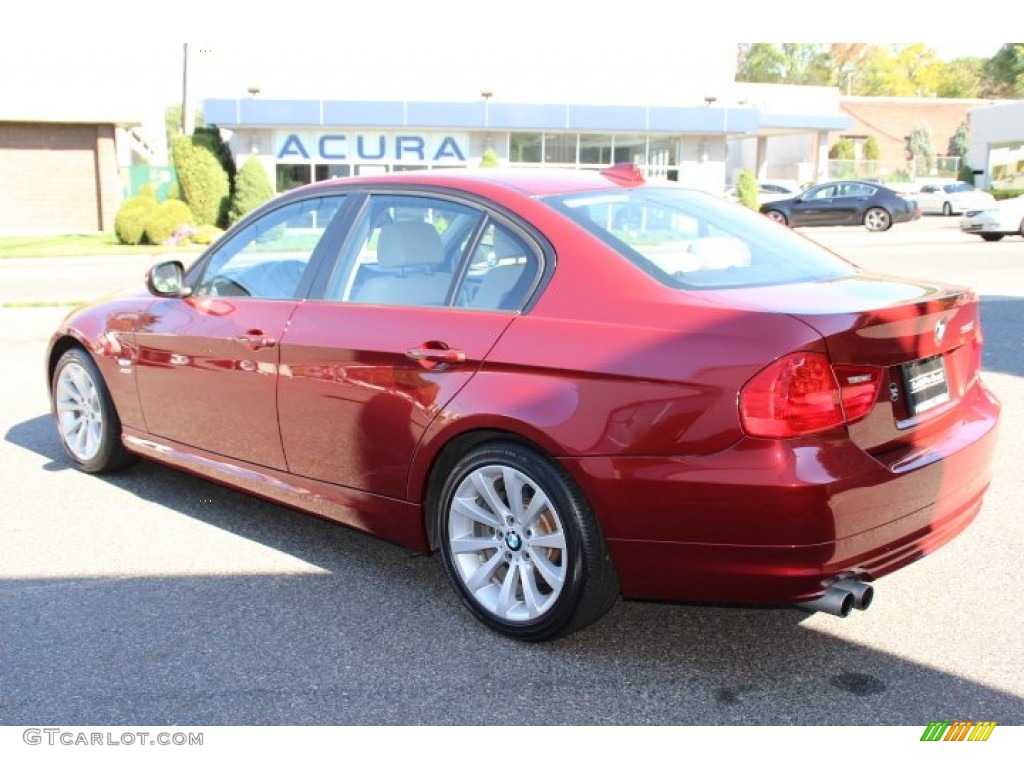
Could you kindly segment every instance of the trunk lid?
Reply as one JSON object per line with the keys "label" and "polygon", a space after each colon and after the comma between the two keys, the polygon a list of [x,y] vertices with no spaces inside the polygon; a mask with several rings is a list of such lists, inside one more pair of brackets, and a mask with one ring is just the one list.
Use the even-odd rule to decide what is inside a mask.
{"label": "trunk lid", "polygon": [[977,377],[980,368],[982,339],[977,297],[970,289],[866,273],[830,281],[757,287],[729,291],[729,300],[753,311],[784,313],[802,321],[822,335],[833,366],[874,366],[883,370],[874,408],[864,417],[848,425],[850,436],[860,447],[881,459],[891,452],[893,462],[909,447],[926,448],[929,434],[937,434],[957,419],[957,405]]}

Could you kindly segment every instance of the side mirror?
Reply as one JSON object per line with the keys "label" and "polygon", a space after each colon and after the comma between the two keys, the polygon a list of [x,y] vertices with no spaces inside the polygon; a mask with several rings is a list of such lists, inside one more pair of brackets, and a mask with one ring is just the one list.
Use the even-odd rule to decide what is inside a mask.
{"label": "side mirror", "polygon": [[181,261],[168,261],[156,264],[147,272],[146,285],[149,292],[156,296],[169,298],[189,296],[192,290],[185,284],[185,272]]}

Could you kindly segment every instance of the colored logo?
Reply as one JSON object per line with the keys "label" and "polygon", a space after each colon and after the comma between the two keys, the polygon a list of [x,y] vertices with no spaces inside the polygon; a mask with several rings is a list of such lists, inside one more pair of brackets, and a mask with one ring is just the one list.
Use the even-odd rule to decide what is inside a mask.
{"label": "colored logo", "polygon": [[997,724],[995,721],[931,721],[926,728],[920,739],[922,741],[987,741]]}

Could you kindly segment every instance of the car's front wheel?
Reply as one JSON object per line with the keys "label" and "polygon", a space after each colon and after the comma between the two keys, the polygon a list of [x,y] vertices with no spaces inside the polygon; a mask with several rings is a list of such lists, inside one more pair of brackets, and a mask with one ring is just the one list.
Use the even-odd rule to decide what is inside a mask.
{"label": "car's front wheel", "polygon": [[[1005,236],[1001,233],[982,233],[981,237],[984,241],[991,242],[995,242],[1000,240]],[[1024,224],[1021,225],[1024,227]]]}
{"label": "car's front wheel", "polygon": [[771,209],[765,212],[765,216],[771,220],[788,227],[788,220],[785,214],[779,210]]}
{"label": "car's front wheel", "polygon": [[888,230],[892,224],[892,219],[889,213],[885,210],[881,208],[871,208],[864,214],[864,225],[869,231],[878,232]]}
{"label": "car's front wheel", "polygon": [[121,438],[121,424],[107,388],[94,362],[83,349],[73,348],[62,354],[55,367],[51,387],[52,406],[63,448],[76,467],[89,473],[102,473],[122,468],[136,461],[137,457],[125,450]]}
{"label": "car's front wheel", "polygon": [[953,215],[953,210],[951,204],[947,201],[943,206],[943,215],[948,217]]}
{"label": "car's front wheel", "polygon": [[598,524],[584,496],[566,472],[552,460],[517,443],[498,442],[479,445],[460,459],[448,474],[439,497],[437,534],[445,568],[461,599],[486,626],[517,640],[542,641],[571,633],[595,621],[609,609],[618,595],[618,581]]}

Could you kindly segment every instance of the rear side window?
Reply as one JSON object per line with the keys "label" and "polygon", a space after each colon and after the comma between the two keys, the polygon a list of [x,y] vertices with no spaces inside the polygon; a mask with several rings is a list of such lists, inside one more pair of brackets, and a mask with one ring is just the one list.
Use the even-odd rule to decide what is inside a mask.
{"label": "rear side window", "polygon": [[548,198],[544,201],[599,238],[660,282],[682,289],[730,288],[836,279],[854,274],[857,268],[827,250],[752,211],[694,190],[647,187],[608,193],[588,192]]}

